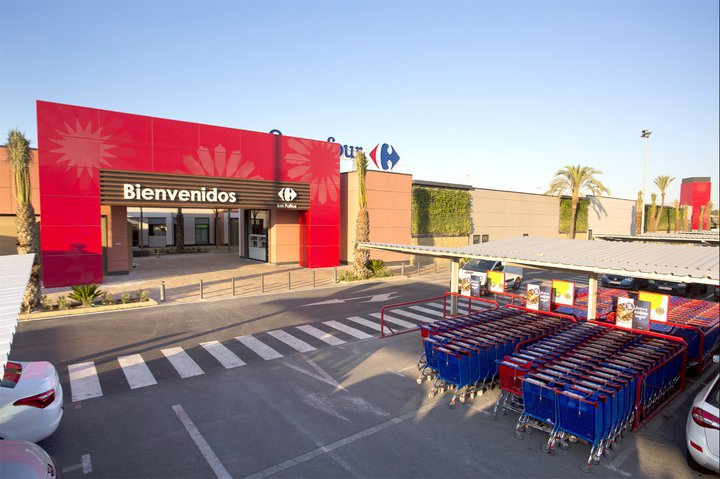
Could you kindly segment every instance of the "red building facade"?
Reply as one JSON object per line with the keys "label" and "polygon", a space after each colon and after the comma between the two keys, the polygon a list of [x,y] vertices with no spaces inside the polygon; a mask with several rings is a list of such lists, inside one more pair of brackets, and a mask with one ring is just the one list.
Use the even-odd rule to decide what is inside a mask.
{"label": "red building facade", "polygon": [[694,177],[690,178],[684,178],[681,185],[680,204],[692,206],[691,229],[695,230],[699,229],[700,221],[700,213],[701,207],[705,206],[710,201],[711,195],[711,179],[708,177]]}
{"label": "red building facade", "polygon": [[127,205],[148,205],[182,207],[263,208],[297,216],[300,249],[298,256],[300,265],[312,268],[339,265],[340,192],[339,145],[334,143],[242,130],[38,101],[37,105],[40,200],[42,210],[41,241],[44,287],[53,287],[103,282],[103,251],[101,237],[101,204],[119,208],[114,215],[121,217]]}

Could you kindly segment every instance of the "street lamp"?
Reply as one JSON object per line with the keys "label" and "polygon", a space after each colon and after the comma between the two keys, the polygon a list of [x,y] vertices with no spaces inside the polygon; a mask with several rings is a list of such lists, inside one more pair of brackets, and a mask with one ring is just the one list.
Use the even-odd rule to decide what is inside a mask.
{"label": "street lamp", "polygon": [[[642,130],[641,134],[641,138],[644,138],[644,148],[643,171],[643,181],[642,196],[643,200],[642,209],[642,220],[644,225],[645,220],[644,216],[645,216],[646,187],[646,178],[647,158],[648,144],[648,140],[652,132],[649,130]],[[640,230],[644,233],[644,227]]]}
{"label": "street lamp", "polygon": [[646,172],[647,160],[648,140],[652,132],[649,130],[642,130],[641,134],[641,138],[645,139],[644,146],[644,150],[643,173],[643,187],[642,191],[643,195],[643,201],[646,201]]}

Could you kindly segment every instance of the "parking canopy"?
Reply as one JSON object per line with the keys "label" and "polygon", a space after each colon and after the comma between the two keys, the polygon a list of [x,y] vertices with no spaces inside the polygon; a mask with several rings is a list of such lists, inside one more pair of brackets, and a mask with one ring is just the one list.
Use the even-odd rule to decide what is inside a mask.
{"label": "parking canopy", "polygon": [[714,285],[720,284],[720,252],[717,247],[704,246],[573,240],[566,239],[521,237],[478,244],[455,248],[377,243],[361,243],[357,246],[364,248],[393,251],[409,254],[439,257],[450,259],[471,258],[488,259],[537,268],[584,273],[591,275],[612,274],[643,278]]}
{"label": "parking canopy", "polygon": [[9,355],[17,324],[23,296],[30,276],[34,255],[30,254],[27,255],[16,255],[0,256],[0,372],[4,370]]}

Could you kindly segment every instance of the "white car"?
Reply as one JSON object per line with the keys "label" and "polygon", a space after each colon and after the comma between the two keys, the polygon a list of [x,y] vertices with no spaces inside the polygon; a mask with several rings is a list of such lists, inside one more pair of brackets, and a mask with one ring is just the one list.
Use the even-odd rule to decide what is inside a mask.
{"label": "white car", "polygon": [[63,414],[63,390],[56,369],[51,363],[44,361],[27,362],[13,361],[8,361],[0,386],[0,438],[12,440],[24,440],[32,442],[38,442],[53,434],[59,425]]}
{"label": "white car", "polygon": [[519,288],[523,280],[523,272],[522,268],[506,267],[502,262],[498,261],[475,259],[471,259],[459,269],[459,292],[468,295],[472,295],[472,284],[474,281],[472,277],[475,276],[478,281],[476,287],[478,290],[478,294],[483,294],[488,291],[487,271],[505,272],[505,291],[516,290]]}
{"label": "white car", "polygon": [[16,479],[55,479],[62,476],[61,470],[52,458],[39,446],[33,443],[26,441],[20,441],[4,440],[0,442],[0,471],[4,477]]}
{"label": "white car", "polygon": [[[689,413],[686,425],[686,443],[688,451],[688,461],[691,466],[699,465],[715,472],[720,472],[719,459],[720,423],[720,376],[716,373],[714,378],[696,396]],[[717,370],[717,363],[712,366]]]}

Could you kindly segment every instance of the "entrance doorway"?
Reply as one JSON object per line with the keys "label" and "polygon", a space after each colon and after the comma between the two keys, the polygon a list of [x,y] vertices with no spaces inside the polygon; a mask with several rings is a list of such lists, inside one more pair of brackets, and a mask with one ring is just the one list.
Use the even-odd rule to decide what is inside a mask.
{"label": "entrance doorway", "polygon": [[268,250],[268,242],[267,240],[270,210],[246,210],[245,214],[247,237],[247,258],[267,262],[268,258],[267,252]]}

